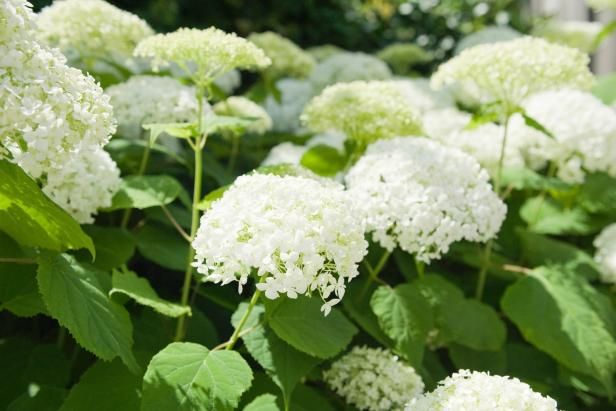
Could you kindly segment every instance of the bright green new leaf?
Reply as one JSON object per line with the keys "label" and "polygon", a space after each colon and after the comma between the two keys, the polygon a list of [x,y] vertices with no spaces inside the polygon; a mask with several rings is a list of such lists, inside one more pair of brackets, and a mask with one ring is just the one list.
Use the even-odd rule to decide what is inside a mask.
{"label": "bright green new leaf", "polygon": [[221,198],[224,194],[230,187],[230,185],[226,185],[216,189],[205,195],[203,199],[198,203],[197,208],[200,210],[208,210],[215,201]]}
{"label": "bright green new leaf", "polygon": [[38,279],[39,289],[49,313],[63,326],[67,328],[78,343],[84,348],[104,360],[111,360],[118,355],[131,370],[138,372],[139,368],[132,353],[132,326],[128,312],[120,305],[109,299],[110,281],[108,274],[93,269],[80,264],[71,255],[44,253],[39,259]]}
{"label": "bright green new leaf", "polygon": [[249,404],[242,410],[247,411],[281,411],[277,404],[276,400],[277,400],[275,396],[271,394],[264,394],[257,397]]}
{"label": "bright green new leaf", "polygon": [[86,248],[94,256],[95,251],[92,241],[82,230],[77,222],[67,213],[46,196],[37,185],[20,167],[5,160],[0,160],[0,230],[6,233],[20,244],[29,247],[37,247],[57,251]]}
{"label": "bright green new leaf", "polygon": [[237,407],[241,395],[250,387],[253,376],[250,368],[238,352],[225,350],[211,351],[200,345],[192,343],[172,343],[153,357],[148,367],[143,380],[143,394],[141,406],[141,411],[161,410],[159,411],[188,410],[227,411]]}
{"label": "bright green new leaf", "polygon": [[196,123],[152,123],[148,124],[143,124],[142,127],[150,132],[149,142],[152,146],[161,134],[165,133],[166,134],[173,137],[184,139],[197,136],[198,132]]}
{"label": "bright green new leaf", "polygon": [[119,209],[135,208],[140,209],[165,205],[174,201],[182,193],[182,187],[180,183],[172,177],[165,175],[157,176],[129,176],[123,179],[119,190],[114,196],[112,200],[112,205],[105,211],[111,211]]}
{"label": "bright green new leaf", "polygon": [[319,144],[308,149],[303,155],[301,159],[300,164],[317,174],[323,176],[333,176],[344,169],[347,163],[347,158],[343,155],[335,148],[327,145]]}
{"label": "bright green new leaf", "polygon": [[520,209],[520,216],[529,225],[529,230],[537,233],[544,234],[562,235],[567,234],[589,234],[598,231],[601,227],[592,217],[579,207],[565,208],[554,200],[550,198],[540,196],[529,198]]}

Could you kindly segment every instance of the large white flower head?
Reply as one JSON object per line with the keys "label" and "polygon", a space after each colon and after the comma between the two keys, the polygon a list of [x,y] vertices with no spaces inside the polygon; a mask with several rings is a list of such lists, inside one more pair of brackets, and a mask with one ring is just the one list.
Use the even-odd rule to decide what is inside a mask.
{"label": "large white flower head", "polygon": [[616,284],[616,223],[606,226],[596,238],[593,243],[596,249],[596,252],[594,257],[600,268],[601,280],[606,283]]}
{"label": "large white flower head", "polygon": [[422,133],[422,128],[419,113],[407,96],[394,81],[357,81],[356,82],[336,84],[328,87],[319,95],[311,100],[305,108],[301,118],[304,123],[313,131],[320,132],[336,130],[343,133],[361,145],[366,145],[375,140],[385,138],[390,138],[397,135],[418,135]]}
{"label": "large white flower head", "polygon": [[552,19],[543,24],[536,27],[533,32],[534,35],[542,37],[550,41],[578,49],[586,53],[590,53],[595,51],[597,45],[596,41],[597,37],[603,28],[603,24],[599,22],[577,21],[563,21]]}
{"label": "large white flower head", "polygon": [[520,104],[523,99],[534,93],[566,87],[581,89],[589,89],[593,83],[593,77],[588,68],[589,57],[576,49],[551,43],[545,40],[531,37],[525,37],[517,39],[493,44],[484,44],[467,49],[457,56],[440,66],[432,78],[433,85],[437,88],[451,84],[463,89],[465,94],[480,104],[499,102],[511,111]]}
{"label": "large white flower head", "polygon": [[350,170],[345,179],[349,193],[359,204],[367,224],[367,230],[381,246],[391,251],[397,246],[427,263],[447,252],[451,244],[460,240],[483,242],[493,238],[498,232],[506,214],[506,207],[493,190],[488,181],[488,175],[472,157],[461,151],[424,138],[409,138],[399,137],[389,140],[381,140],[369,146],[366,152]]}
{"label": "large white flower head", "polygon": [[183,28],[171,33],[154,35],[141,41],[136,48],[134,54],[139,57],[152,58],[152,68],[156,71],[161,67],[175,62],[197,85],[205,87],[216,78],[234,69],[262,69],[271,64],[271,60],[267,57],[263,51],[252,43],[232,33],[227,33],[213,26],[204,30]]}
{"label": "large white flower head", "polygon": [[102,0],[55,0],[52,5],[44,8],[39,14],[37,21],[41,38],[51,45],[59,48],[67,55],[76,55],[82,58],[101,58],[124,63],[130,60],[134,49],[139,41],[154,34],[152,28],[143,20],[137,16],[114,6]]}
{"label": "large white flower head", "polygon": [[227,116],[231,116],[245,118],[249,118],[253,120],[247,127],[246,131],[257,134],[262,134],[271,129],[272,127],[272,121],[267,112],[262,107],[245,97],[233,96],[214,105],[212,110],[217,114]]}
{"label": "large white flower head", "polygon": [[551,144],[545,146],[544,158],[555,162],[558,167],[558,176],[565,181],[572,183],[583,182],[585,173],[602,171],[616,177],[616,113],[613,108],[605,105],[598,99],[591,94],[577,90],[564,90],[540,93],[532,96],[523,103],[526,113],[552,132],[555,138]]}
{"label": "large white flower head", "polygon": [[259,278],[257,288],[264,291],[266,298],[275,299],[282,293],[291,298],[317,291],[326,302],[322,309],[326,312],[344,296],[346,283],[358,275],[358,265],[367,252],[367,243],[364,238],[364,228],[355,204],[339,184],[301,177],[252,174],[239,177],[217,202],[202,216],[197,235],[192,245],[196,251],[195,265],[198,272],[206,276],[206,281],[227,284],[237,280],[240,291],[253,269]]}
{"label": "large white flower head", "polygon": [[472,116],[468,113],[461,111],[454,107],[431,110],[425,113],[422,118],[423,126],[426,136],[441,140],[446,138],[452,133],[460,131],[468,125],[472,118]]}
{"label": "large white flower head", "polygon": [[336,54],[324,60],[317,65],[310,76],[310,80],[316,90],[319,91],[330,85],[338,83],[344,83],[362,80],[366,81],[371,80],[386,80],[391,78],[392,74],[386,63],[376,57],[362,53],[357,53],[346,52]]}
{"label": "large white flower head", "polygon": [[20,37],[34,29],[34,15],[29,2],[25,0],[4,0],[0,5],[0,42],[5,42],[8,38],[17,36]]}
{"label": "large white flower head", "polygon": [[124,83],[114,85],[106,89],[106,93],[110,96],[111,101],[118,124],[118,135],[127,138],[140,138],[144,133],[143,124],[154,123],[177,123],[194,121],[198,114],[198,104],[193,87],[186,86],[173,78],[159,76],[143,75],[141,76],[134,76]]}
{"label": "large white flower head", "polygon": [[313,57],[304,51],[294,43],[288,39],[276,33],[268,31],[261,33],[253,33],[247,39],[262,49],[272,62],[270,66],[266,68],[265,73],[272,78],[289,77],[303,78],[308,76],[312,71],[315,65],[315,61]]}
{"label": "large white flower head", "polygon": [[431,88],[429,80],[422,78],[409,79],[405,78],[397,78],[391,81],[398,85],[400,90],[412,104],[412,105],[423,113],[434,110],[453,107],[455,105],[453,97],[447,90],[435,90]]}
{"label": "large white flower head", "polygon": [[529,385],[517,379],[504,376],[490,375],[483,372],[472,372],[468,370],[461,370],[439,383],[438,387],[433,391],[415,398],[406,406],[406,411],[540,411],[558,411],[556,401],[549,397],[545,397],[538,393],[533,391]]}
{"label": "large white flower head", "polygon": [[406,364],[397,356],[387,350],[381,348],[357,347],[333,363],[330,369],[324,372],[324,379],[326,383],[349,403],[361,410],[372,411],[402,411],[405,405],[415,397],[423,392],[424,383],[413,367]]}
{"label": "large white flower head", "polygon": [[457,43],[455,50],[456,55],[460,54],[463,50],[483,44],[499,43],[500,42],[512,40],[522,37],[522,34],[511,28],[506,26],[490,26],[465,36]]}
{"label": "large white flower head", "polygon": [[394,43],[384,48],[377,53],[377,57],[379,58],[388,64],[396,74],[404,75],[410,71],[411,67],[420,64],[430,62],[433,58],[431,54],[415,44],[411,43]]}
{"label": "large white flower head", "polygon": [[268,96],[263,105],[273,121],[273,130],[281,132],[301,132],[300,116],[305,106],[314,95],[313,85],[308,80],[288,79],[281,79],[275,84],[280,93],[280,101],[278,101],[272,96]]}
{"label": "large white flower head", "polygon": [[80,223],[90,223],[94,221],[93,216],[98,209],[110,206],[114,194],[119,188],[121,182],[119,169],[108,153],[99,147],[81,149],[73,153],[62,167],[47,170],[46,177],[42,189],[50,198],[76,219]]}

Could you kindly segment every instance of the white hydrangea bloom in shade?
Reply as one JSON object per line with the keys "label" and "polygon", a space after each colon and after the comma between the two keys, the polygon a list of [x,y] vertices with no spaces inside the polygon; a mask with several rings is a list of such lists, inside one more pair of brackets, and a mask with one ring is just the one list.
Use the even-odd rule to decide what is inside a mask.
{"label": "white hydrangea bloom in shade", "polygon": [[206,276],[206,281],[227,284],[237,280],[240,292],[253,269],[259,278],[257,287],[271,300],[284,293],[291,298],[317,291],[326,302],[322,309],[326,314],[344,295],[346,283],[358,275],[358,265],[367,252],[367,243],[364,238],[364,227],[355,204],[340,185],[334,182],[324,182],[301,177],[253,174],[239,177],[224,194],[202,217],[196,237],[192,244],[196,252],[195,266],[198,272]]}
{"label": "white hydrangea bloom in shade", "polygon": [[350,170],[345,179],[349,193],[359,204],[367,224],[367,230],[382,247],[392,250],[397,246],[427,263],[447,252],[451,244],[462,239],[477,242],[484,242],[496,236],[505,217],[506,207],[493,190],[488,181],[488,173],[482,169],[475,159],[461,151],[424,138],[406,138],[401,137],[388,140],[381,140],[369,146],[366,152]]}
{"label": "white hydrangea bloom in shade", "polygon": [[332,56],[326,59],[317,65],[310,76],[310,81],[317,92],[330,85],[338,83],[344,83],[361,80],[386,80],[391,78],[392,74],[387,64],[376,57],[362,53],[356,53],[344,52]]}
{"label": "white hydrangea bloom in shade", "polygon": [[520,37],[523,35],[512,28],[505,26],[490,26],[470,34],[461,39],[456,46],[455,51],[455,55],[460,54],[463,50],[483,44],[495,43],[512,40]]}
{"label": "white hydrangea bloom in shade", "polygon": [[51,45],[60,48],[65,54],[70,55],[76,54],[81,57],[86,58],[98,57],[120,62],[126,62],[132,57],[132,53],[138,42],[155,33],[146,22],[135,15],[120,9],[102,0],[55,0],[52,5],[44,8],[39,14],[37,21],[41,38]]}
{"label": "white hydrangea bloom in shade", "polygon": [[465,50],[460,54],[440,66],[432,78],[433,85],[437,88],[442,86],[453,85],[462,89],[466,95],[480,104],[490,103],[498,101],[509,109],[515,108],[525,98],[534,93],[566,87],[581,89],[589,89],[593,83],[593,77],[588,68],[589,57],[576,49],[551,43],[545,40],[531,37],[524,37],[518,39],[492,44],[479,45]]}
{"label": "white hydrangea bloom in shade", "polygon": [[541,37],[553,42],[576,48],[584,52],[589,53],[593,52],[597,48],[596,39],[603,28],[603,24],[599,22],[577,21],[562,21],[554,19],[536,27],[533,32],[534,35]]}
{"label": "white hydrangea bloom in shade", "polygon": [[594,9],[597,10],[612,9],[616,9],[616,0],[587,0],[588,5]]}
{"label": "white hydrangea bloom in shade", "polygon": [[254,121],[247,127],[247,131],[261,135],[272,128],[272,121],[267,112],[262,107],[250,100],[244,97],[233,96],[214,105],[212,110],[218,115],[239,117],[248,118],[252,118]]}
{"label": "white hydrangea bloom in shade", "polygon": [[198,85],[205,86],[216,78],[234,69],[262,69],[271,64],[271,60],[267,57],[263,51],[252,43],[234,34],[227,33],[214,27],[203,30],[183,28],[169,34],[158,34],[145,39],[138,44],[134,52],[135,56],[147,58],[152,58],[152,66],[155,71],[174,62]]}
{"label": "white hydrangea bloom in shade", "polygon": [[307,127],[317,132],[331,131],[335,130],[343,133],[360,144],[364,145],[381,138],[390,138],[397,135],[418,135],[422,133],[421,120],[418,111],[398,84],[392,81],[357,81],[349,83],[342,83],[327,87],[321,94],[311,100],[305,108],[301,118]]}
{"label": "white hydrangea bloom in shade", "polygon": [[283,76],[303,78],[308,76],[312,71],[315,65],[315,61],[313,57],[304,51],[294,43],[288,39],[276,33],[270,31],[261,33],[254,33],[249,36],[248,39],[262,49],[271,60],[272,64],[265,70],[267,74],[273,78],[278,78]]}
{"label": "white hydrangea bloom in shade", "polygon": [[49,169],[42,187],[43,191],[55,202],[76,219],[80,223],[90,223],[94,221],[93,216],[99,208],[110,207],[113,196],[120,186],[120,172],[116,165],[107,152],[99,147],[78,150],[70,156],[62,167]]}
{"label": "white hydrangea bloom in shade", "polygon": [[601,269],[601,280],[606,283],[616,284],[616,223],[614,223],[605,227],[595,239],[593,243],[596,249],[595,260],[599,265]]}
{"label": "white hydrangea bloom in shade", "polygon": [[288,79],[281,79],[275,84],[280,93],[280,101],[278,101],[272,96],[268,96],[264,103],[264,107],[273,121],[273,130],[281,132],[301,132],[300,116],[305,106],[314,95],[313,86],[308,80]]}
{"label": "white hydrangea bloom in shade", "polygon": [[439,383],[438,387],[433,391],[417,397],[408,404],[405,411],[536,411],[558,411],[556,400],[533,391],[529,385],[515,378],[493,375],[482,372],[472,372],[468,370],[461,370]]}
{"label": "white hydrangea bloom in shade", "polygon": [[350,352],[334,362],[329,370],[324,372],[324,379],[327,384],[350,404],[361,410],[372,411],[402,411],[405,405],[415,397],[423,392],[424,383],[413,367],[406,364],[390,351],[380,348],[364,347],[354,347]]}
{"label": "white hydrangea bloom in shade", "polygon": [[522,104],[528,115],[532,117],[553,133],[555,139],[545,146],[543,155],[547,159],[555,162],[558,167],[558,176],[565,181],[572,183],[583,182],[586,172],[602,171],[616,177],[616,111],[603,103],[591,94],[577,90],[564,90],[540,93],[532,96]]}
{"label": "white hydrangea bloom in shade", "polygon": [[425,135],[429,137],[441,140],[446,138],[452,133],[460,131],[468,125],[472,118],[470,114],[452,107],[443,109],[431,110],[425,113],[422,118]]}
{"label": "white hydrangea bloom in shade", "polygon": [[[198,105],[194,88],[185,85],[170,77],[144,75],[142,76],[134,76],[124,83],[114,85],[106,89],[106,93],[110,96],[111,101],[118,124],[118,135],[127,138],[140,138],[145,132],[141,125],[151,123],[177,123],[195,121],[197,117]],[[205,107],[209,109],[208,103],[204,101]]]}

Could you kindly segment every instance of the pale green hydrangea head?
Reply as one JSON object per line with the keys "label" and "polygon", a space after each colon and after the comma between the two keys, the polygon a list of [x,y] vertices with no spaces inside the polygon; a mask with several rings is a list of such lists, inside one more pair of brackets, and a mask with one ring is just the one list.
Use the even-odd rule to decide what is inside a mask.
{"label": "pale green hydrangea head", "polygon": [[154,35],[140,42],[135,50],[134,54],[139,57],[151,58],[153,69],[157,72],[160,67],[175,63],[199,86],[207,86],[217,77],[224,74],[233,69],[262,69],[271,64],[271,60],[267,57],[263,51],[252,43],[232,33],[227,33],[214,27],[210,27],[204,30],[183,28],[171,33]]}
{"label": "pale green hydrangea head", "polygon": [[214,105],[213,110],[216,114],[220,115],[246,118],[250,118],[254,120],[247,128],[246,130],[261,135],[272,128],[272,120],[266,111],[260,106],[247,98],[238,96],[233,96]]}
{"label": "pale green hydrangea head", "polygon": [[531,37],[524,37],[496,44],[484,44],[466,50],[442,65],[432,77],[432,83],[436,88],[451,85],[461,88],[466,96],[480,104],[499,102],[509,109],[516,108],[524,98],[534,93],[565,87],[580,89],[589,89],[593,84],[593,76],[588,68],[589,56],[575,49],[551,43],[545,40]]}
{"label": "pale green hydrangea head", "polygon": [[590,53],[595,51],[598,44],[596,42],[597,37],[603,28],[603,24],[599,22],[575,21],[565,21],[551,20],[543,24],[536,27],[533,34],[537,36],[542,37],[549,41],[578,49],[583,52]]}
{"label": "pale green hydrangea head", "polygon": [[314,58],[288,39],[276,33],[268,31],[261,33],[253,33],[248,38],[249,40],[263,50],[267,56],[271,59],[272,63],[264,72],[273,78],[288,77],[303,78],[308,76],[314,68],[315,64]]}
{"label": "pale green hydrangea head", "polygon": [[375,81],[369,82],[358,81],[347,83],[342,83],[327,87],[321,94],[311,100],[305,108],[301,119],[312,131],[321,132],[335,130],[343,133],[361,145],[365,145],[375,140],[404,135],[422,135],[422,127],[419,112],[397,84],[391,81]]}
{"label": "pale green hydrangea head", "polygon": [[429,62],[432,60],[432,55],[417,45],[412,43],[395,43],[384,48],[377,53],[377,57],[387,63],[396,74],[403,75],[409,73],[411,68],[416,65]]}
{"label": "pale green hydrangea head", "polygon": [[70,57],[87,58],[103,58],[119,62],[124,62],[130,59],[133,51],[139,41],[154,34],[153,30],[146,22],[135,15],[120,9],[102,0],[56,0],[52,5],[43,9],[38,16],[37,22],[41,38],[52,46],[60,48],[64,54]]}

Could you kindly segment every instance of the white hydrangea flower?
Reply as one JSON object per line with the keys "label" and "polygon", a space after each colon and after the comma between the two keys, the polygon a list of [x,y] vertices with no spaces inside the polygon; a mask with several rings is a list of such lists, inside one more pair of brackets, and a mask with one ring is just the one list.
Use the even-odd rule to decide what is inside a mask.
{"label": "white hydrangea flower", "polygon": [[250,118],[255,120],[247,127],[247,131],[261,135],[272,128],[272,121],[267,112],[262,107],[250,100],[244,97],[232,96],[218,103],[213,106],[213,111],[219,115]]}
{"label": "white hydrangea flower", "polygon": [[363,347],[354,347],[350,352],[334,362],[329,370],[324,372],[324,379],[327,384],[350,404],[361,410],[372,411],[402,411],[405,405],[415,397],[423,392],[424,384],[421,378],[416,372],[414,368],[404,363],[395,355],[387,349]]}
{"label": "white hydrangea flower", "polygon": [[593,83],[593,77],[588,68],[589,57],[576,49],[551,43],[545,40],[531,37],[524,37],[518,39],[492,44],[483,44],[464,50],[461,54],[442,64],[432,78],[432,84],[437,88],[448,85],[454,85],[463,90],[465,95],[480,104],[484,104],[498,101],[510,111],[518,106],[523,99],[534,93],[566,87],[581,89],[589,89]]}
{"label": "white hydrangea flower", "polygon": [[29,32],[34,29],[34,15],[29,2],[25,0],[4,0],[0,5],[0,41],[2,42],[6,41],[9,37],[20,36],[25,32]]}
{"label": "white hydrangea flower", "polygon": [[[110,96],[111,101],[118,124],[118,133],[121,137],[136,139],[141,137],[144,133],[143,124],[154,123],[177,123],[194,121],[198,114],[198,104],[194,88],[184,85],[173,78],[147,75],[134,76],[124,83],[114,85],[106,89],[106,93]],[[209,105],[204,101],[205,108],[209,111]]]}
{"label": "white hydrangea flower", "polygon": [[92,223],[94,220],[93,216],[99,208],[109,207],[112,201],[112,197],[119,188],[121,182],[119,169],[108,153],[99,147],[81,149],[73,153],[62,167],[47,170],[46,177],[42,189],[50,198],[76,219],[80,223]]}
{"label": "white hydrangea flower", "polygon": [[579,183],[584,181],[585,172],[602,171],[616,177],[616,111],[603,103],[591,94],[577,90],[564,90],[552,91],[537,94],[530,97],[522,104],[528,115],[535,119],[554,134],[555,139],[545,146],[543,155],[547,159],[555,162],[558,167],[558,176],[565,181],[572,183]]}
{"label": "white hydrangea flower", "polygon": [[358,265],[367,252],[367,243],[364,238],[364,228],[355,204],[340,185],[334,182],[324,182],[301,177],[252,174],[239,177],[217,202],[202,216],[197,235],[192,244],[196,252],[195,266],[198,272],[206,276],[206,281],[227,284],[237,280],[240,292],[253,268],[260,279],[257,286],[271,300],[284,293],[290,298],[317,291],[326,302],[322,309],[327,314],[333,305],[340,301],[345,291],[345,283],[358,275]]}
{"label": "white hydrangea flower", "polygon": [[382,138],[390,138],[397,135],[418,135],[422,133],[421,121],[419,113],[400,86],[395,81],[356,81],[348,83],[342,83],[329,86],[319,95],[311,100],[305,108],[301,118],[304,123],[313,131],[322,132],[335,130],[343,133],[349,138],[357,141],[361,146]]}
{"label": "white hydrangea flower", "polygon": [[214,80],[214,84],[218,87],[227,95],[232,94],[234,90],[238,88],[241,84],[241,76],[239,70],[231,70],[219,76]]}
{"label": "white hydrangea flower", "polygon": [[392,74],[387,64],[376,57],[366,54],[358,52],[357,53],[345,52],[335,54],[316,65],[310,77],[310,81],[317,92],[328,86],[338,83],[346,83],[361,80],[386,80],[391,78]]}
{"label": "white hydrangea flower", "polygon": [[465,36],[457,44],[455,50],[456,55],[460,54],[463,50],[477,46],[477,45],[495,43],[512,40],[523,36],[522,34],[512,28],[505,26],[490,26]]}
{"label": "white hydrangea flower", "polygon": [[589,53],[595,51],[597,45],[595,40],[603,28],[603,24],[599,22],[577,21],[562,21],[553,19],[548,21],[542,25],[537,26],[533,32],[534,35],[542,37],[550,41],[579,49],[584,52]]}
{"label": "white hydrangea flower", "polygon": [[459,110],[454,107],[432,110],[425,113],[422,118],[424,131],[426,136],[440,140],[446,139],[452,133],[461,131],[468,125],[472,118],[470,114]]}
{"label": "white hydrangea flower", "polygon": [[138,57],[151,58],[153,70],[157,71],[162,66],[167,66],[175,62],[197,85],[205,87],[216,78],[234,69],[262,69],[271,64],[271,60],[267,57],[263,51],[252,43],[232,33],[227,33],[214,27],[203,30],[183,28],[171,33],[154,35],[142,40],[135,49],[134,55]]}
{"label": "white hydrangea flower", "polygon": [[423,113],[434,110],[453,107],[455,104],[452,96],[447,90],[432,90],[429,79],[419,78],[412,79],[400,78],[392,80],[412,104],[416,108]]}
{"label": "white hydrangea flower", "polygon": [[588,5],[594,9],[598,11],[606,9],[616,9],[616,0],[587,0]]}
{"label": "white hydrangea flower", "polygon": [[52,46],[60,48],[67,55],[77,55],[83,58],[97,57],[122,63],[126,63],[131,59],[133,51],[139,41],[154,34],[153,30],[144,20],[133,14],[118,8],[102,0],[55,0],[52,5],[46,7],[39,13],[37,21],[41,38]]}
{"label": "white hydrangea flower", "polygon": [[611,284],[616,284],[616,223],[606,226],[594,240],[593,244],[596,248],[596,252],[594,258],[601,269],[600,274],[601,281]]}
{"label": "white hydrangea flower", "polygon": [[273,130],[280,132],[285,132],[300,133],[302,129],[300,122],[300,116],[305,106],[314,95],[313,85],[308,80],[288,79],[281,79],[275,84],[280,93],[280,103],[271,95],[267,97],[264,103],[264,107],[273,121]]}
{"label": "white hydrangea flower", "polygon": [[483,372],[472,372],[468,370],[461,370],[439,383],[438,387],[433,391],[417,397],[408,404],[405,411],[536,411],[558,411],[556,401],[549,397],[533,391],[529,385],[517,379],[504,376],[490,375]]}
{"label": "white hydrangea flower", "polygon": [[294,43],[288,39],[276,33],[268,31],[261,33],[253,33],[247,39],[252,42],[264,51],[267,56],[271,59],[272,64],[264,71],[273,78],[279,78],[284,76],[302,78],[307,77],[312,71],[316,63],[313,57],[304,51]]}
{"label": "white hydrangea flower", "polygon": [[481,168],[475,159],[459,150],[444,146],[434,141],[423,138],[409,138],[400,137],[389,140],[381,140],[369,146],[366,152],[350,170],[345,179],[349,193],[359,204],[373,239],[383,247],[391,251],[397,246],[427,263],[447,252],[451,244],[462,239],[477,242],[484,242],[496,236],[505,217],[506,207],[492,189],[487,172]]}

